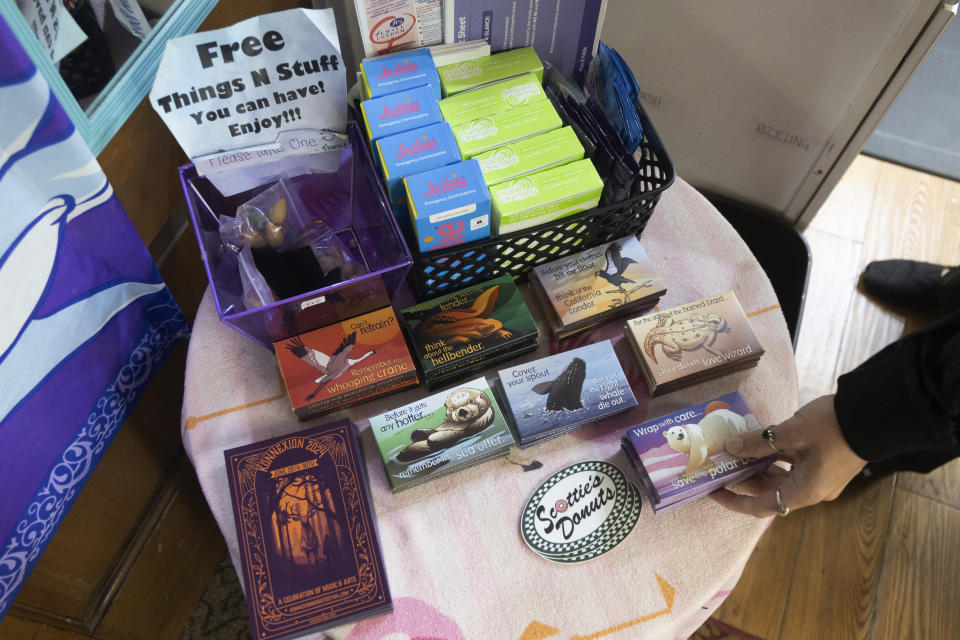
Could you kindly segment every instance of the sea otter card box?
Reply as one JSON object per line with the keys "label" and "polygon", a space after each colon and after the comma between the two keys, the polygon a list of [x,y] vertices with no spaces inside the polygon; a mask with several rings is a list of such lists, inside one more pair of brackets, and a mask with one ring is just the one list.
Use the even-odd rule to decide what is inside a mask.
{"label": "sea otter card box", "polygon": [[610,341],[603,341],[498,371],[498,389],[502,392],[505,406],[521,447],[531,446],[636,407],[637,403]]}
{"label": "sea otter card box", "polygon": [[634,235],[624,237],[546,264],[534,267],[530,274],[530,285],[543,305],[554,334],[561,340],[617,316],[642,312],[655,305],[667,288],[654,269],[647,255]]}
{"label": "sea otter card box", "polygon": [[401,311],[401,318],[428,388],[433,389],[538,348],[538,329],[518,288],[510,275],[501,277],[415,305]]}
{"label": "sea otter card box", "polygon": [[500,408],[485,379],[480,377],[447,390],[370,418],[370,426],[378,447],[389,484],[394,492],[417,485],[447,474],[505,455],[514,441]]}
{"label": "sea otter card box", "polygon": [[293,411],[301,419],[324,414],[362,402],[373,396],[380,396],[418,384],[416,368],[406,344],[398,319],[391,306],[376,311],[276,342],[274,347]]}
{"label": "sea otter card box", "polygon": [[441,100],[441,87],[437,70],[430,49],[422,48],[389,55],[381,55],[361,61],[361,85],[365,99],[377,97],[398,92],[410,87],[429,85],[436,99]]}
{"label": "sea otter card box", "polygon": [[767,467],[774,458],[745,459],[732,456],[724,450],[724,442],[730,437],[761,427],[739,392],[732,393],[646,422],[628,430],[622,439],[622,448],[641,476],[641,485],[655,511],[662,511],[701,497],[718,488],[739,482]]}
{"label": "sea otter card box", "polygon": [[755,366],[764,352],[746,316],[733,291],[726,292],[629,320],[625,327],[625,335],[639,363],[651,394],[657,395]]}
{"label": "sea otter card box", "polygon": [[343,420],[233,449],[224,452],[232,508],[234,512],[240,563],[253,638],[271,640],[304,634],[391,611],[392,604],[376,528],[366,469],[353,423]]}
{"label": "sea otter card box", "polygon": [[406,199],[408,203],[409,213],[420,251],[427,252],[490,237],[490,194],[476,160],[468,160],[408,176],[403,178]]}
{"label": "sea otter card box", "polygon": [[418,86],[394,93],[362,101],[360,106],[368,139],[372,142],[383,137],[442,121],[437,101],[430,86]]}

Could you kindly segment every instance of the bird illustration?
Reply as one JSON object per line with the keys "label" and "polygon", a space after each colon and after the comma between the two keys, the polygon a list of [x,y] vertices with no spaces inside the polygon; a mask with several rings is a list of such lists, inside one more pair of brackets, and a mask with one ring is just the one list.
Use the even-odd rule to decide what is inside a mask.
{"label": "bird illustration", "polygon": [[430,311],[429,315],[418,324],[415,331],[420,338],[426,340],[441,338],[451,345],[461,345],[495,336],[505,340],[510,339],[513,335],[498,319],[489,317],[493,311],[498,297],[499,284],[481,293],[468,309],[445,311],[440,307]]}
{"label": "bird illustration", "polygon": [[349,336],[345,337],[330,357],[321,351],[307,347],[299,336],[288,341],[286,347],[292,354],[321,373],[322,375],[314,381],[320,385],[305,398],[308,401],[315,397],[324,387],[328,383],[344,374],[349,368],[375,354],[374,350],[369,351],[359,358],[353,359],[349,357],[356,343],[356,332],[352,332]]}
{"label": "bird illustration", "polygon": [[629,257],[625,258],[621,255],[623,243],[618,241],[610,244],[605,252],[606,264],[602,271],[597,271],[595,275],[603,278],[619,289],[622,289],[624,283],[633,283],[634,281],[623,276],[624,273],[630,264],[636,264],[636,261]]}

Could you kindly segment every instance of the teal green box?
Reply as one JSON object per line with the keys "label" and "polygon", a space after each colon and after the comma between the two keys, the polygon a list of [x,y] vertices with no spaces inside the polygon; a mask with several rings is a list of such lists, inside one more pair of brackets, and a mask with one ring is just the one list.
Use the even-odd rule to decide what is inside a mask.
{"label": "teal green box", "polygon": [[489,187],[493,217],[493,231],[496,235],[509,233],[555,220],[595,207],[598,203],[603,187],[603,182],[589,159],[584,159],[511,180]]}
{"label": "teal green box", "polygon": [[539,80],[533,73],[524,75],[487,85],[446,98],[439,102],[440,111],[444,119],[452,125],[486,116],[515,107],[523,106],[548,99]]}
{"label": "teal green box", "polygon": [[471,121],[458,124],[452,127],[462,158],[467,159],[484,152],[521,139],[561,127],[563,122],[551,102],[547,100],[515,108]]}
{"label": "teal green box", "polygon": [[530,173],[537,172],[583,158],[585,150],[571,127],[567,126],[504,145],[475,156],[488,186]]}
{"label": "teal green box", "polygon": [[533,73],[542,81],[543,66],[533,47],[524,47],[444,66],[438,68],[443,95],[446,97],[487,84],[527,73]]}

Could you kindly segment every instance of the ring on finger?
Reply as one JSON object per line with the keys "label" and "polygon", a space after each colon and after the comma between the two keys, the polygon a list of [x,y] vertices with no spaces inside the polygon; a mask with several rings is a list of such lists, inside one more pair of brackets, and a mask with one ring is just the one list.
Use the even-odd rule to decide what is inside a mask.
{"label": "ring on finger", "polygon": [[775,495],[777,506],[777,515],[783,517],[787,516],[790,512],[790,509],[784,505],[782,500],[781,491],[778,486],[775,491]]}
{"label": "ring on finger", "polygon": [[761,436],[769,445],[773,451],[778,452],[781,450],[775,445],[775,435],[772,427],[768,427],[762,431]]}

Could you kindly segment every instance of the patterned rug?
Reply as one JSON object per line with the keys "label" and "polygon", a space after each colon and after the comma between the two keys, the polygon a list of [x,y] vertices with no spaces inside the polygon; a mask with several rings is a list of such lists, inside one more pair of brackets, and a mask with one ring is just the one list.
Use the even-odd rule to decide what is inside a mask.
{"label": "patterned rug", "polygon": [[[250,640],[250,630],[243,593],[229,558],[226,554],[217,567],[205,591],[197,604],[191,617],[181,633],[180,640]],[[712,618],[711,618],[688,640],[763,640]]]}

